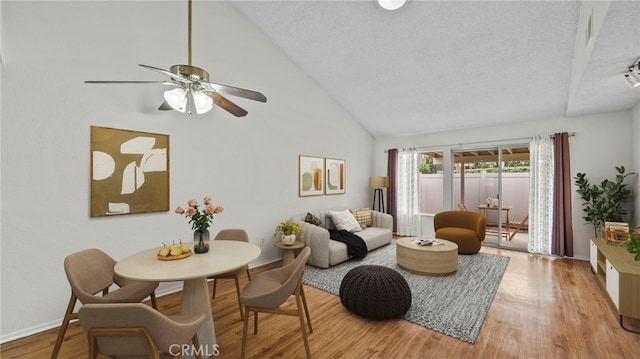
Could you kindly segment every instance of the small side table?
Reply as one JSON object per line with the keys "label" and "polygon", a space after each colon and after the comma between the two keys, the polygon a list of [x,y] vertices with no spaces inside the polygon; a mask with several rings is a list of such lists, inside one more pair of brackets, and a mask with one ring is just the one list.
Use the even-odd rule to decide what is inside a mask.
{"label": "small side table", "polygon": [[283,266],[284,266],[293,261],[295,257],[295,255],[294,250],[304,248],[306,244],[299,241],[295,241],[292,245],[286,245],[281,242],[283,241],[278,241],[274,243],[275,246],[284,250]]}

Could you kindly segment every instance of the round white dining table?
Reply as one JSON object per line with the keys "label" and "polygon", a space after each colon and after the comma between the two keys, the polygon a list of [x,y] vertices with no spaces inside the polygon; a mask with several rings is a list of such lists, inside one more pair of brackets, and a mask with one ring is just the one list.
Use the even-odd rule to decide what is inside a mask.
{"label": "round white dining table", "polygon": [[[206,357],[215,355],[221,351],[216,344],[216,340],[207,277],[226,272],[246,265],[257,258],[261,252],[260,247],[254,244],[240,241],[218,240],[209,241],[210,248],[207,253],[197,254],[193,251],[194,242],[186,243],[192,250],[192,254],[188,257],[182,259],[167,261],[162,261],[157,258],[158,247],[143,251],[129,256],[117,262],[114,268],[115,273],[127,279],[143,281],[156,281],[160,282],[183,281],[183,289],[181,307],[181,314],[196,314],[203,313],[208,317],[198,331],[198,337],[202,348],[198,348]],[[186,357],[191,357],[190,353],[184,353]]]}

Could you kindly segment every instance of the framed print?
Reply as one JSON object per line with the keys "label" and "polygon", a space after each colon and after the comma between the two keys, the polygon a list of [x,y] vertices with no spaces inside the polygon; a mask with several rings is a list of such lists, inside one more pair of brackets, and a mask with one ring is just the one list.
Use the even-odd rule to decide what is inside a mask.
{"label": "framed print", "polygon": [[325,158],[325,169],[326,173],[325,184],[325,194],[329,195],[338,194],[345,194],[346,179],[346,175],[345,160],[339,159]]}
{"label": "framed print", "polygon": [[299,155],[299,197],[310,196],[324,195],[324,158],[318,157]]}
{"label": "framed print", "polygon": [[169,136],[165,135],[103,127],[91,126],[91,200],[90,209],[91,217],[97,217],[130,214],[169,211]]}

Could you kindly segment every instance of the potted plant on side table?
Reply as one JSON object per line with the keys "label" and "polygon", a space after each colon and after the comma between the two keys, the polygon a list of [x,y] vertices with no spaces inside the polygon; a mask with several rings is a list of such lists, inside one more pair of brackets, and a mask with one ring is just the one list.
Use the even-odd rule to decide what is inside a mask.
{"label": "potted plant on side table", "polygon": [[280,233],[282,243],[285,245],[291,245],[295,243],[296,239],[296,235],[300,235],[302,230],[298,222],[296,222],[289,220],[285,220],[280,223],[276,228],[273,234],[273,239]]}

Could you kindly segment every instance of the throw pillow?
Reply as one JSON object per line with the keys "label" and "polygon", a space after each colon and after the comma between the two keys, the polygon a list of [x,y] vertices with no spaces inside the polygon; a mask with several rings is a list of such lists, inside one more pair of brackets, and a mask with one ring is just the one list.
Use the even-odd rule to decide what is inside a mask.
{"label": "throw pillow", "polygon": [[308,212],[305,218],[305,222],[313,224],[322,228],[323,224],[322,220],[321,220],[312,214]]}
{"label": "throw pillow", "polygon": [[350,209],[350,211],[361,226],[365,226],[367,227],[372,226],[372,219],[371,210],[368,208],[362,208],[358,209]]}
{"label": "throw pillow", "polygon": [[362,230],[361,226],[355,218],[348,209],[343,211],[330,211],[328,212],[336,229],[341,230],[346,230],[350,232],[357,232]]}

